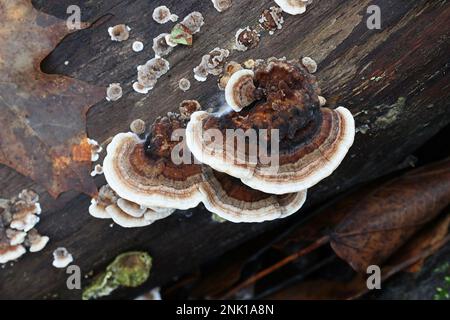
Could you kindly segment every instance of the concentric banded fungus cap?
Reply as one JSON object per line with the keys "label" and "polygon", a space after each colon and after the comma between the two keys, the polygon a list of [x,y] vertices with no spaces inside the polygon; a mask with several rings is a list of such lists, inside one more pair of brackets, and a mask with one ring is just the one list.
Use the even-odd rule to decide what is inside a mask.
{"label": "concentric banded fungus cap", "polygon": [[283,195],[273,195],[252,189],[245,185],[239,180],[228,175],[214,170],[206,166],[203,166],[203,171],[205,182],[201,189],[204,196],[203,202],[206,208],[211,212],[226,220],[237,223],[244,222],[254,223],[267,221],[284,218],[298,211],[302,206],[306,199],[306,191]]}
{"label": "concentric banded fungus cap", "polygon": [[294,15],[303,14],[306,10],[306,6],[312,2],[311,0],[275,0],[276,4],[280,6],[283,11],[289,14]]}
{"label": "concentric banded fungus cap", "polygon": [[251,105],[256,99],[257,92],[256,91],[256,87],[254,83],[254,72],[250,70],[245,69],[235,72],[229,79],[225,89],[225,98],[227,103],[234,111],[238,112],[247,106]]}
{"label": "concentric banded fungus cap", "polygon": [[185,209],[197,206],[201,200],[201,194],[197,186],[202,182],[201,167],[191,162],[193,164],[175,164],[172,160],[172,152],[177,152],[176,148],[179,142],[172,139],[173,132],[178,129],[185,129],[186,119],[182,119],[179,115],[172,114],[161,118],[155,121],[146,140],[142,140],[133,133],[121,133],[115,136],[107,149],[107,155],[104,161],[104,172],[106,179],[113,190],[122,198],[149,208],[154,207]]}
{"label": "concentric banded fungus cap", "polygon": [[[315,79],[302,64],[296,61],[270,59],[266,62],[258,65],[255,70],[254,83],[258,91],[263,93],[263,97],[239,113],[235,112],[218,115],[211,114],[201,111],[193,114],[187,128],[186,135],[187,145],[197,159],[215,169],[240,179],[245,184],[255,189],[274,194],[294,193],[309,188],[328,176],[338,167],[353,143],[355,133],[354,120],[350,112],[342,106],[334,110],[319,107],[319,96],[320,92]],[[212,131],[221,133],[222,137],[226,137],[229,129],[240,130],[245,133],[249,129],[254,129],[258,136],[266,129],[265,140],[257,143],[260,151],[267,151],[268,156],[278,158],[278,163],[274,164],[267,161],[263,164],[260,157],[250,159],[248,139],[244,140],[244,149],[236,147],[235,139],[222,139],[212,140],[207,134]],[[279,152],[275,152],[278,143]]]}

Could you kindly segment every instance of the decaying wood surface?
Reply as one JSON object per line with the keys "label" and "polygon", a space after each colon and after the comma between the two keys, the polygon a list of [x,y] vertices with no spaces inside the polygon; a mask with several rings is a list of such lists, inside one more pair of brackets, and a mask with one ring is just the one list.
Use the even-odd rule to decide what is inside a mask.
{"label": "decaying wood surface", "polygon": [[[128,230],[90,217],[87,211],[90,199],[86,196],[71,192],[54,201],[42,188],[6,167],[0,167],[0,197],[9,197],[30,186],[42,195],[43,215],[38,228],[41,233],[50,236],[51,241],[43,252],[28,254],[18,261],[0,268],[0,298],[80,298],[82,292],[66,288],[66,272],[51,267],[52,251],[59,246],[67,247],[85,274],[100,270],[118,254],[133,249],[148,250],[155,260],[150,280],[143,288],[119,292],[116,296],[131,296],[137,292],[163,284],[174,277],[188,272],[208,260],[267,230],[302,218],[308,207],[319,204],[339,192],[397,169],[411,153],[450,122],[449,101],[450,89],[448,55],[450,51],[450,7],[447,1],[349,0],[330,0],[313,3],[306,14],[299,16],[286,16],[283,29],[272,36],[264,34],[258,48],[242,53],[234,52],[230,59],[238,61],[253,58],[312,56],[319,64],[318,78],[330,106],[344,105],[354,113],[359,131],[354,145],[345,161],[335,174],[311,190],[306,208],[288,220],[252,225],[212,223],[208,213],[202,208],[176,214],[147,228]],[[88,135],[99,141],[105,141],[114,134],[126,130],[132,119],[141,118],[150,122],[159,115],[176,110],[183,99],[198,99],[205,109],[219,102],[222,96],[212,76],[205,84],[194,81],[192,70],[200,62],[202,55],[217,47],[231,48],[236,29],[255,24],[261,11],[275,3],[268,1],[235,0],[232,9],[219,14],[209,1],[198,0],[186,1],[109,0],[87,1],[63,0],[40,0],[34,2],[38,8],[61,18],[66,17],[66,8],[76,3],[82,8],[83,20],[95,23],[91,28],[68,36],[43,64],[45,72],[65,74],[100,86],[119,81],[125,89],[125,97],[114,103],[102,102],[93,107],[88,116]],[[182,18],[193,10],[202,11],[207,23],[195,37],[193,48],[176,48],[168,58],[172,69],[147,96],[133,92],[131,85],[136,76],[136,66],[143,63],[153,56],[151,42],[154,37],[170,30],[171,25],[158,25],[151,18],[153,8],[164,3]],[[131,39],[123,43],[110,42],[107,27],[124,22],[132,28]],[[368,30],[366,9],[373,3],[382,8],[382,30]],[[184,77],[191,79],[193,85],[190,91],[184,93],[178,89],[178,80]],[[142,53],[134,53],[130,48],[134,40],[144,41],[146,47]],[[100,176],[98,185],[105,183]]]}

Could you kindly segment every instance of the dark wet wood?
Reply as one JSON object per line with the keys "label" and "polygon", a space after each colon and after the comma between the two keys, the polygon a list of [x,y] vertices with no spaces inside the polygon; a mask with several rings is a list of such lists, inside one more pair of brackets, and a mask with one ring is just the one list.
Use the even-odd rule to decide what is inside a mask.
{"label": "dark wet wood", "polygon": [[[397,169],[411,153],[450,122],[448,62],[450,27],[450,7],[447,1],[347,0],[331,0],[315,2],[304,16],[286,16],[284,28],[273,36],[263,35],[259,47],[244,53],[234,52],[231,58],[238,61],[250,58],[311,56],[319,62],[318,79],[331,106],[345,105],[354,113],[361,132],[357,134],[356,142],[345,161],[335,174],[310,191],[307,207],[289,220],[251,225],[218,224],[211,221],[208,213],[202,208],[188,212],[180,212],[165,220],[143,229],[128,230],[110,225],[110,221],[95,220],[88,215],[89,198],[75,193],[64,194],[59,200],[52,200],[41,187],[7,168],[0,167],[0,197],[10,197],[25,187],[32,187],[42,195],[43,214],[38,229],[52,240],[43,252],[27,255],[13,264],[0,269],[0,298],[80,298],[81,292],[67,290],[65,272],[51,267],[52,251],[59,246],[67,247],[84,273],[100,270],[118,254],[131,249],[148,250],[154,258],[154,267],[149,282],[141,289],[120,292],[115,296],[128,297],[141,290],[166,283],[175,276],[189,272],[210,259],[269,229],[301,219],[309,207],[322,203],[339,192]],[[69,36],[49,57],[43,65],[46,72],[66,74],[99,85],[121,82],[125,89],[125,96],[116,103],[98,103],[88,115],[88,134],[97,141],[105,141],[111,136],[126,129],[132,120],[139,118],[149,121],[169,111],[175,111],[182,99],[198,99],[205,108],[224,102],[213,76],[205,83],[193,81],[192,69],[199,64],[202,55],[217,47],[231,47],[237,28],[255,24],[259,15],[272,1],[234,0],[233,8],[220,15],[207,0],[180,1],[116,0],[35,0],[36,7],[59,17],[65,17],[67,5],[79,3],[85,20],[95,23],[91,28]],[[195,38],[193,48],[176,48],[168,58],[173,68],[146,97],[133,92],[131,85],[136,76],[136,67],[152,57],[151,41],[157,35],[170,29],[170,25],[157,25],[151,18],[153,8],[163,3],[182,18],[195,9],[205,14],[206,24]],[[131,40],[121,43],[110,42],[107,32],[108,26],[126,22],[132,29]],[[366,9],[371,4],[379,4],[382,10],[382,30],[369,30],[366,26]],[[192,80],[192,89],[185,93],[178,89],[178,79],[186,77]],[[131,49],[132,40],[141,40],[147,45],[142,53],[134,53]],[[105,181],[98,177],[99,186]]]}

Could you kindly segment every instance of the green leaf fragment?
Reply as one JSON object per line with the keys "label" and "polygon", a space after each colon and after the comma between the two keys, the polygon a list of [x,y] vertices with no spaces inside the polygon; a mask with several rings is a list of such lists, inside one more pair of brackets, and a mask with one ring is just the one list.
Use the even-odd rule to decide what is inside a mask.
{"label": "green leaf fragment", "polygon": [[171,32],[170,36],[172,41],[175,43],[183,45],[190,46],[193,44],[193,36],[189,29],[185,27],[185,26],[181,24],[176,24],[178,25],[175,25]]}

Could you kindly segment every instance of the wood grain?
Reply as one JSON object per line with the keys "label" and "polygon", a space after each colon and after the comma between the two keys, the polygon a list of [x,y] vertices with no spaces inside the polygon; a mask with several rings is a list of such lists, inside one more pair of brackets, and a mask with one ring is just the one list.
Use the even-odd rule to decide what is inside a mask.
{"label": "wood grain", "polygon": [[[32,187],[42,194],[43,215],[38,229],[52,238],[45,251],[27,255],[13,265],[0,268],[0,298],[55,298],[78,299],[82,292],[66,290],[66,273],[51,266],[51,251],[62,245],[74,254],[75,261],[85,273],[100,270],[118,254],[131,249],[148,250],[154,258],[154,268],[149,282],[142,288],[117,292],[116,297],[129,297],[138,292],[165,283],[174,277],[191,271],[200,265],[266,230],[301,219],[309,207],[323,202],[339,192],[397,169],[404,159],[450,122],[448,62],[450,27],[450,7],[447,1],[349,0],[316,1],[303,16],[285,16],[284,28],[273,36],[264,34],[258,48],[243,53],[233,52],[231,59],[238,61],[253,58],[311,56],[319,62],[318,76],[325,95],[332,107],[340,105],[348,107],[356,116],[357,126],[361,129],[347,158],[335,174],[311,190],[306,209],[288,220],[254,225],[212,223],[204,208],[180,213],[144,229],[128,230],[109,226],[110,222],[92,219],[87,212],[89,197],[71,192],[54,201],[39,186],[7,168],[0,166],[0,188],[2,197],[9,197],[25,187]],[[90,137],[102,141],[127,128],[132,119],[141,118],[150,122],[157,116],[176,109],[183,99],[198,99],[205,109],[224,100],[213,77],[203,84],[193,80],[192,69],[199,64],[202,55],[217,47],[230,48],[237,28],[254,25],[263,9],[273,5],[272,1],[235,0],[232,9],[219,14],[208,0],[181,1],[113,0],[39,0],[34,2],[39,9],[62,18],[66,16],[66,9],[69,4],[78,4],[82,8],[83,20],[95,23],[91,28],[68,36],[43,64],[45,72],[63,74],[106,87],[109,83],[121,82],[125,90],[124,98],[114,103],[102,102],[93,107],[88,116],[88,132]],[[136,67],[152,57],[151,41],[156,35],[170,30],[171,25],[157,25],[151,18],[153,8],[164,3],[182,18],[193,10],[202,11],[207,22],[195,39],[193,48],[176,48],[168,58],[172,69],[148,95],[138,95],[130,87],[136,76]],[[120,43],[110,42],[107,27],[126,22],[132,28],[131,41]],[[378,4],[382,10],[382,30],[368,30],[366,26],[366,9],[369,4]],[[176,85],[181,77],[191,78],[193,87],[184,94]],[[139,55],[130,49],[133,40],[142,40],[147,46]],[[98,185],[104,184],[103,178],[97,178]]]}

